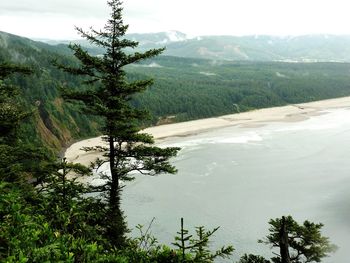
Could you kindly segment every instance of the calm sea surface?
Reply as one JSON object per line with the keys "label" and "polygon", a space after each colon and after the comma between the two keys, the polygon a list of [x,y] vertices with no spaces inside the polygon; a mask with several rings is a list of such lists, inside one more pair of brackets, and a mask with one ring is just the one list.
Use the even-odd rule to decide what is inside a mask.
{"label": "calm sea surface", "polygon": [[187,137],[166,139],[162,145],[183,147],[180,153],[173,161],[179,171],[177,175],[162,175],[155,177],[139,177],[124,188],[122,205],[131,228],[138,224],[148,225],[154,216],[156,221],[152,224],[152,233],[162,242],[170,243],[179,229],[180,218],[184,217],[186,227],[194,233],[194,226],[204,225],[208,228],[221,227],[215,236],[213,246],[232,244],[235,248],[234,259],[238,258],[244,253],[257,253],[269,258],[273,255],[266,245],[258,244],[257,240],[264,237],[268,232],[268,222],[270,218],[275,218],[290,214],[299,222],[306,220],[325,223],[323,234],[330,237],[331,241],[340,247],[338,251],[323,262],[332,263],[349,263],[348,252],[350,248],[350,109],[337,109],[301,122],[289,123],[267,123],[264,127],[254,128],[231,127]]}

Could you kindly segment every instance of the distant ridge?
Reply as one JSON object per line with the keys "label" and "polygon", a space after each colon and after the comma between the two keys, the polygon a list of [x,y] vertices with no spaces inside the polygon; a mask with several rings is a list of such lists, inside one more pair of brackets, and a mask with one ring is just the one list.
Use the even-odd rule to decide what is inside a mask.
{"label": "distant ridge", "polygon": [[[144,49],[154,47],[158,47],[165,44],[167,48],[164,55],[222,60],[237,60],[260,61],[308,62],[350,62],[350,36],[324,35],[284,36],[286,37],[268,36],[244,36],[240,37],[234,36],[203,36],[190,39],[183,37],[183,41],[167,41],[168,39],[164,37],[163,44],[159,40],[165,33],[160,33],[156,34],[138,34],[136,40],[140,42],[140,47]],[[152,36],[155,41],[152,42]],[[143,41],[147,38],[147,42]]]}
{"label": "distant ridge", "polygon": [[[144,50],[151,48],[166,47],[165,55],[216,60],[224,60],[235,61],[239,60],[254,61],[272,61],[295,62],[350,62],[350,35],[314,35],[292,36],[270,36],[266,35],[238,36],[203,36],[190,38],[184,33],[177,31],[169,31],[169,32],[134,34],[127,35],[127,38],[140,42],[139,49]],[[87,42],[77,41],[81,44],[89,46]],[[58,44],[60,41],[49,42],[51,44]],[[68,43],[72,41],[61,41],[62,43]]]}

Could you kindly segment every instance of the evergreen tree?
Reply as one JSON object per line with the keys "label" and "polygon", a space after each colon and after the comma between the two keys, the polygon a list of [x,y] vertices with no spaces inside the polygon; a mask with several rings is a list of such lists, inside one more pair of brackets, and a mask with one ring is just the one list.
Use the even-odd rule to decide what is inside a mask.
{"label": "evergreen tree", "polygon": [[178,252],[180,252],[182,260],[181,262],[194,262],[209,263],[214,262],[215,259],[220,258],[229,258],[232,254],[234,250],[233,246],[224,246],[215,252],[211,252],[209,248],[209,240],[220,227],[215,228],[212,230],[208,231],[202,226],[196,227],[196,231],[197,237],[190,235],[188,230],[184,228],[184,222],[182,217],[181,219],[181,228],[175,237],[176,242],[171,244],[177,247]]}
{"label": "evergreen tree", "polygon": [[246,254],[241,257],[239,262],[237,263],[272,263],[268,260],[267,260],[261,256],[252,254]]}
{"label": "evergreen tree", "polygon": [[64,90],[64,98],[81,102],[85,107],[86,112],[103,118],[104,124],[102,131],[105,135],[104,140],[108,143],[108,147],[94,147],[86,150],[98,150],[104,153],[105,160],[98,160],[98,166],[104,162],[109,162],[111,176],[107,178],[107,183],[100,189],[106,193],[109,206],[109,211],[106,216],[107,230],[106,234],[112,243],[117,246],[121,246],[125,238],[126,227],[120,207],[120,194],[121,188],[120,181],[133,179],[131,173],[138,173],[150,175],[155,175],[163,172],[170,173],[175,173],[176,169],[169,163],[169,159],[177,154],[178,148],[161,148],[153,146],[154,141],[151,135],[140,132],[142,123],[147,117],[147,112],[131,106],[130,101],[135,94],[143,91],[152,84],[152,80],[144,80],[128,82],[124,68],[127,65],[134,63],[159,55],[164,49],[153,49],[143,53],[136,52],[132,54],[126,52],[125,48],[134,49],[139,43],[123,38],[129,26],[123,24],[121,1],[117,0],[111,0],[107,2],[111,10],[111,15],[103,29],[98,31],[93,29],[88,32],[80,28],[76,28],[79,33],[93,44],[103,48],[106,52],[101,56],[92,56],[78,44],[69,45],[75,56],[81,63],[81,67],[77,68],[60,65],[62,69],[75,75],[86,76],[85,84],[90,86],[85,91]]}
{"label": "evergreen tree", "polygon": [[6,79],[12,75],[16,73],[28,74],[31,72],[28,68],[7,63],[2,63],[0,66],[0,142],[8,144],[15,142],[17,138],[16,133],[18,129],[20,121],[21,121],[30,114],[23,109],[22,109],[18,100],[19,91],[17,87],[6,83]]}
{"label": "evergreen tree", "polygon": [[1,181],[12,182],[20,182],[23,178],[22,174],[25,172],[26,160],[30,154],[25,151],[26,145],[20,145],[18,138],[18,131],[21,121],[28,117],[32,112],[24,110],[19,101],[19,90],[16,86],[8,84],[7,80],[10,76],[16,73],[23,74],[28,74],[32,72],[28,68],[8,63],[2,63],[0,66],[0,177]]}
{"label": "evergreen tree", "polygon": [[322,258],[327,256],[336,250],[336,246],[330,243],[329,238],[322,236],[321,231],[323,224],[316,224],[308,221],[304,221],[303,225],[298,224],[291,216],[270,220],[269,224],[272,226],[269,228],[270,233],[265,240],[260,240],[259,242],[267,244],[280,249],[280,256],[272,258],[272,262],[279,263],[289,262],[294,263],[321,262]]}

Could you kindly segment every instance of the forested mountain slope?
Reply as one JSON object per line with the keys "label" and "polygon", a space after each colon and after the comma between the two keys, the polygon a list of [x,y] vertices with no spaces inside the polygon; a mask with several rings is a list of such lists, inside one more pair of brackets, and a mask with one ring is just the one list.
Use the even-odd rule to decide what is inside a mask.
{"label": "forested mountain slope", "polygon": [[153,77],[156,81],[153,87],[135,99],[135,103],[146,106],[156,116],[167,116],[178,121],[215,116],[260,108],[319,100],[350,95],[350,64],[344,63],[291,63],[269,62],[220,62],[209,60],[169,57],[160,57],[141,65],[136,65],[129,67],[129,74],[135,77],[142,74]]}
{"label": "forested mountain slope", "polygon": [[77,107],[67,104],[60,98],[58,89],[62,85],[68,85],[73,87],[80,88],[80,81],[67,74],[63,73],[52,64],[52,61],[58,57],[61,62],[68,63],[74,63],[69,50],[66,46],[52,46],[2,32],[0,32],[0,62],[11,62],[28,66],[34,72],[29,76],[22,76],[12,77],[11,82],[21,88],[22,96],[22,103],[29,109],[35,110],[35,118],[28,121],[24,126],[22,133],[22,139],[28,141],[46,145],[55,150],[61,149],[66,144],[74,139],[90,136],[97,134],[96,124],[94,120],[78,113]]}
{"label": "forested mountain slope", "polygon": [[[155,83],[150,89],[134,98],[132,102],[139,107],[148,109],[153,116],[146,125],[151,125],[216,116],[254,109],[345,96],[350,96],[350,64],[344,63],[298,63],[230,61],[162,56],[155,59],[149,60],[141,64],[137,64],[127,67],[129,79],[142,79],[150,77],[155,78]],[[0,62],[9,61],[19,64],[27,65],[34,70],[33,74],[27,77],[18,76],[11,79],[12,83],[20,86],[23,94],[23,103],[27,108],[35,110],[35,118],[26,124],[22,136],[24,140],[41,142],[57,150],[72,140],[90,136],[98,135],[98,120],[80,113],[78,107],[65,102],[60,98],[59,87],[66,86],[84,90],[80,79],[64,73],[52,65],[52,60],[56,58],[60,63],[71,64],[76,63],[66,45],[49,45],[5,33],[0,33]]]}

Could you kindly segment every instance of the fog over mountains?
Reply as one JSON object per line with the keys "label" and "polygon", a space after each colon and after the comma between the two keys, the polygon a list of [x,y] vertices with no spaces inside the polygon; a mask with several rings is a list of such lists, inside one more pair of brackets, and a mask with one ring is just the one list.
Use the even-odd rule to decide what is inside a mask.
{"label": "fog over mountains", "polygon": [[281,37],[273,36],[244,36],[240,37],[234,36],[207,36],[192,38],[187,38],[185,34],[179,32],[153,34],[133,34],[128,36],[140,42],[140,47],[145,49],[154,47],[158,47],[166,45],[167,49],[165,55],[223,60],[238,60],[261,61],[289,61],[308,62],[329,61],[346,62],[350,61],[350,36],[320,35],[290,36]]}
{"label": "fog over mountains", "polygon": [[[350,62],[350,35],[314,35],[292,36],[270,36],[266,35],[248,36],[212,36],[190,37],[183,33],[178,31],[169,31],[167,32],[140,34],[128,34],[127,38],[138,41],[140,50],[144,50],[152,48],[166,47],[166,51],[162,54],[172,56],[209,59],[216,60],[253,61],[273,61],[296,62]],[[71,41],[52,41],[46,40],[46,42],[51,44],[68,43]],[[82,41],[75,41],[88,47],[89,43]],[[98,49],[94,51],[98,53]]]}

